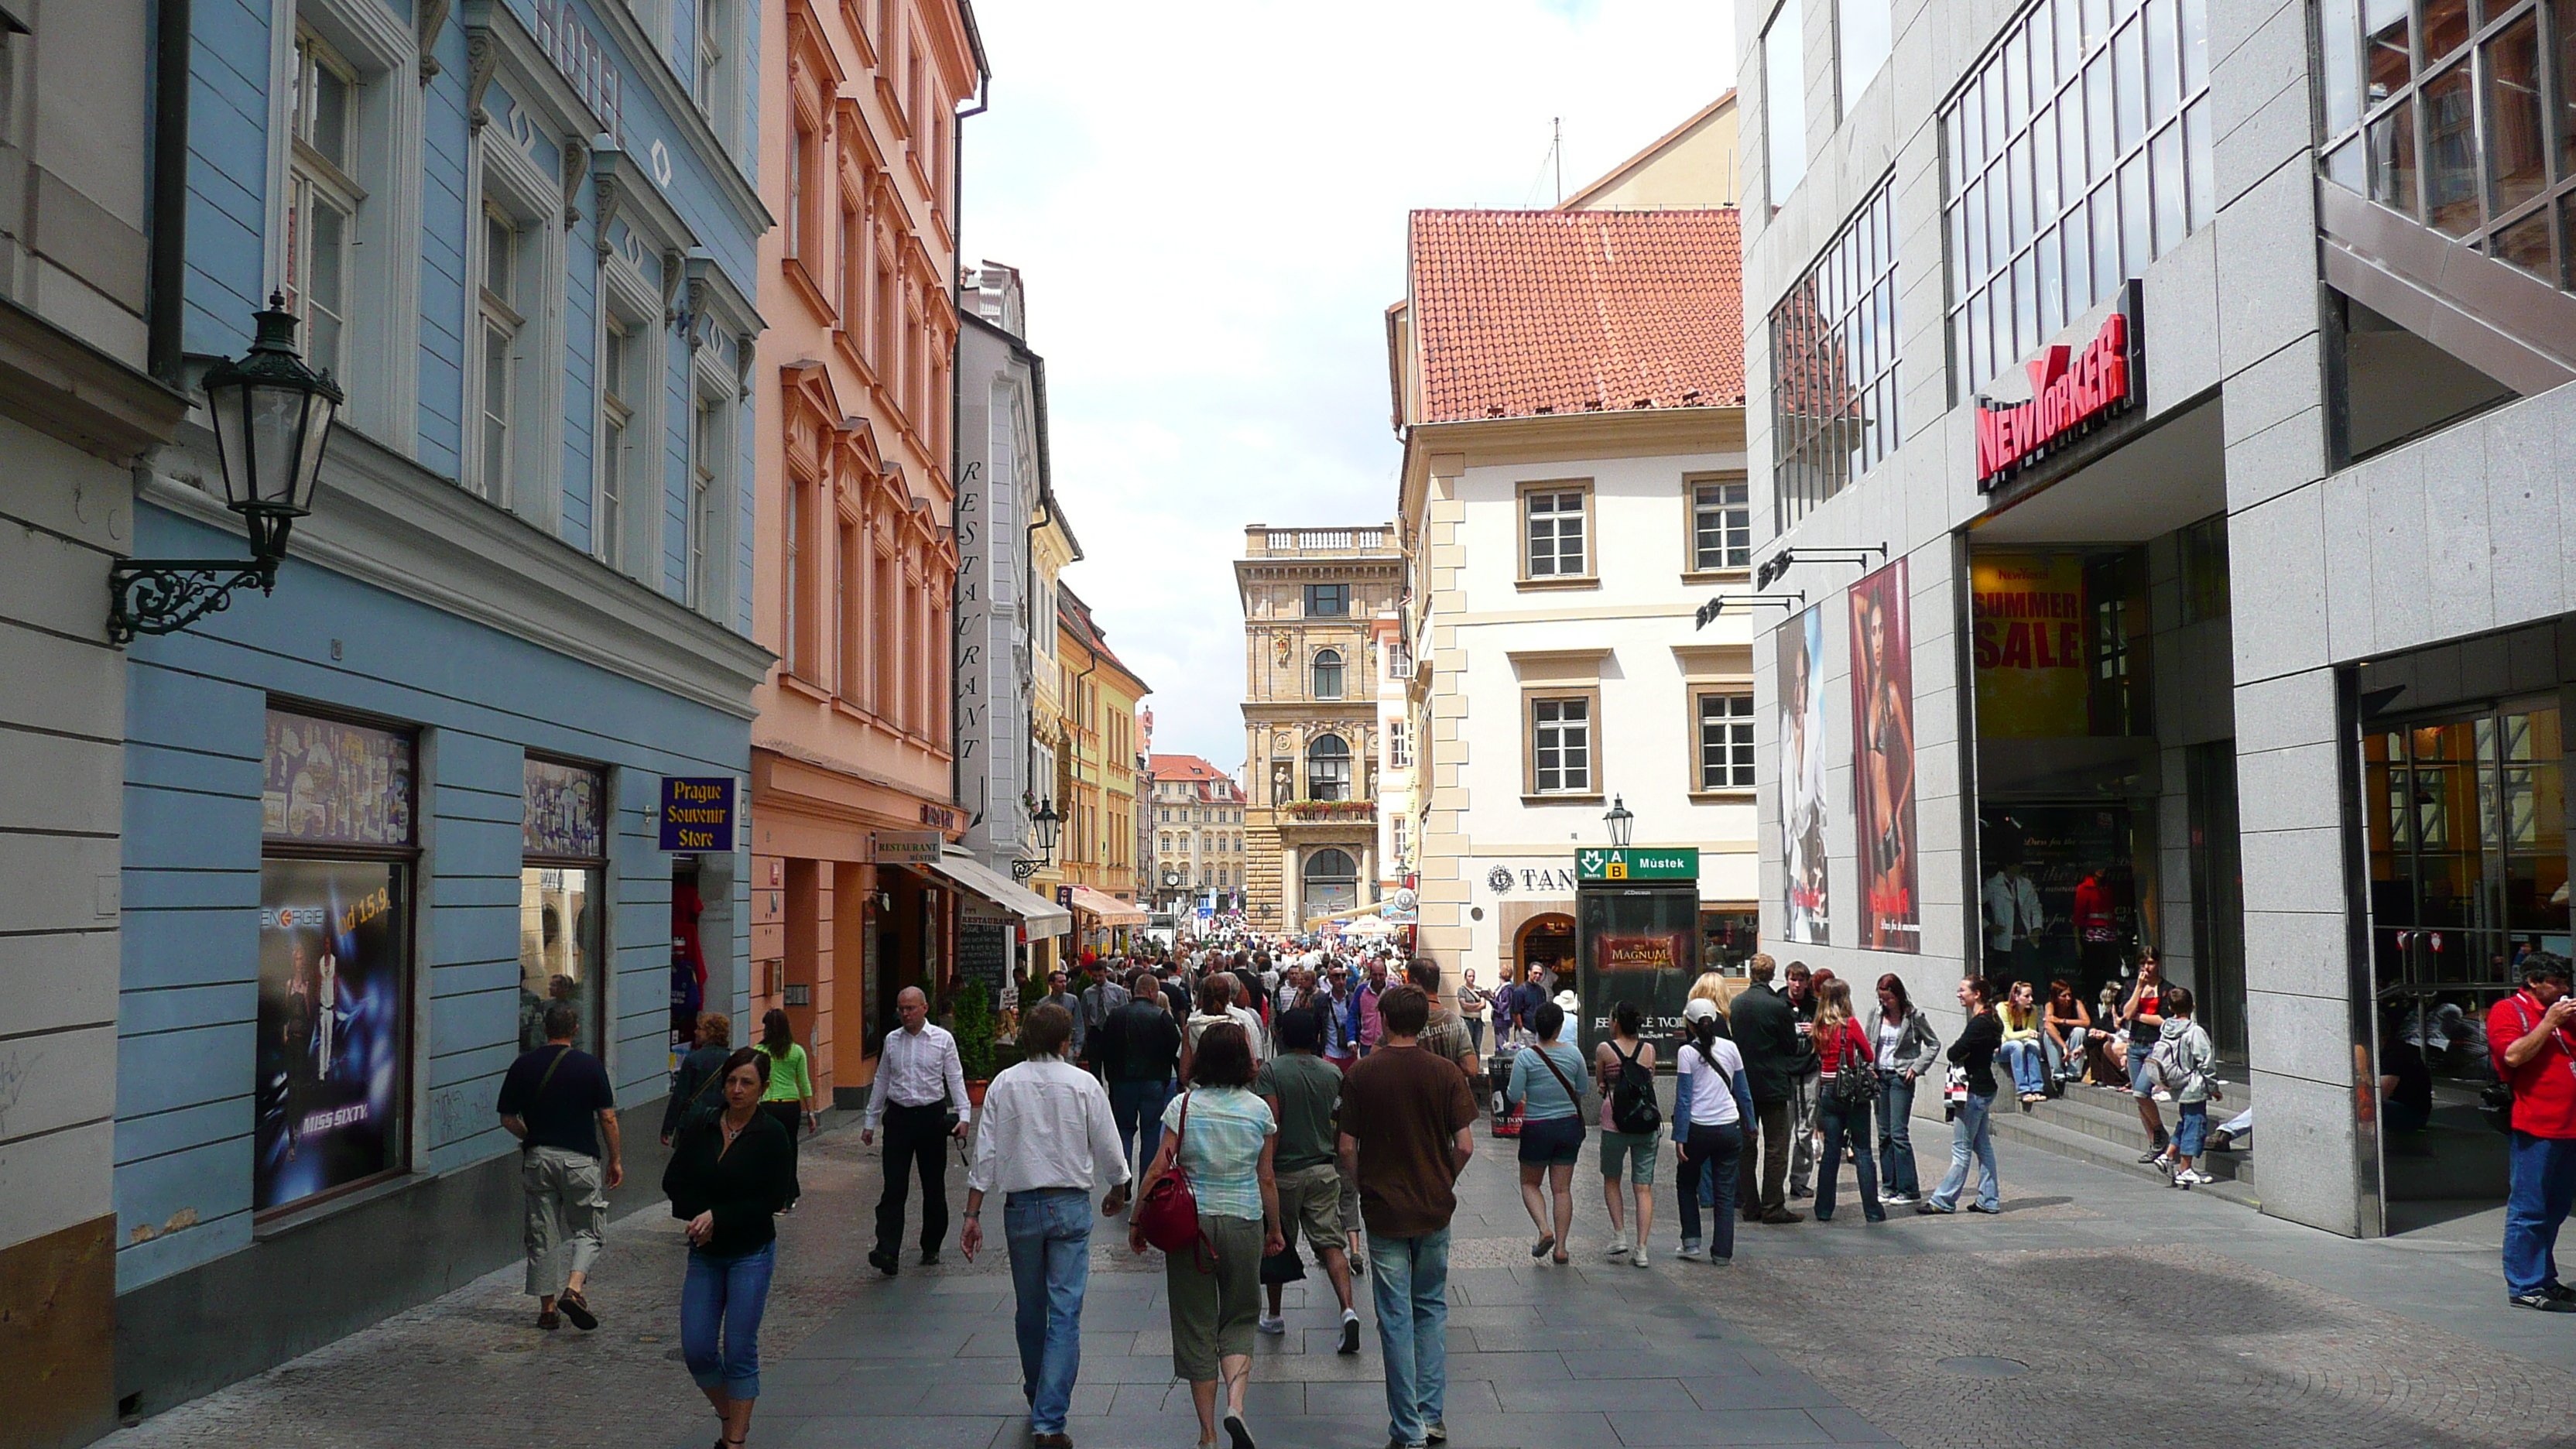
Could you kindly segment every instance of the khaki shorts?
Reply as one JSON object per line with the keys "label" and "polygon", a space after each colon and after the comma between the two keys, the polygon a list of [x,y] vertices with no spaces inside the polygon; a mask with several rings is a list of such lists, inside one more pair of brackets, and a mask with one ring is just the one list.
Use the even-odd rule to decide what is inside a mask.
{"label": "khaki shorts", "polygon": [[1327,1247],[1348,1250],[1341,1209],[1341,1182],[1336,1165],[1328,1162],[1290,1171],[1275,1177],[1282,1234],[1292,1247],[1301,1230],[1310,1248],[1318,1252]]}

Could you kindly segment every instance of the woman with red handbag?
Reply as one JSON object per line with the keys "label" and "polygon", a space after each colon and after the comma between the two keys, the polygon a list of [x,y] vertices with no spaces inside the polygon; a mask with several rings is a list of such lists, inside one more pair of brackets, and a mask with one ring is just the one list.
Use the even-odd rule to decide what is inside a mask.
{"label": "woman with red handbag", "polygon": [[1175,1375],[1190,1382],[1204,1449],[1218,1442],[1217,1388],[1221,1376],[1227,1393],[1222,1425],[1234,1449],[1256,1449],[1244,1419],[1244,1400],[1261,1303],[1260,1260],[1284,1250],[1273,1170],[1277,1124],[1266,1102],[1250,1090],[1256,1074],[1249,1038],[1240,1026],[1230,1021],[1205,1025],[1192,1056],[1188,1090],[1165,1110],[1162,1147],[1145,1174],[1130,1226],[1130,1247],[1140,1255],[1151,1245],[1165,1252]]}

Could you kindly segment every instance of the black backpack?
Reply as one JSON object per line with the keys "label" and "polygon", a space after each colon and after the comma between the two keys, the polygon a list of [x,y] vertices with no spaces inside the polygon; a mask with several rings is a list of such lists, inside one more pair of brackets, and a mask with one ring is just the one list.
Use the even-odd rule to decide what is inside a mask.
{"label": "black backpack", "polygon": [[1663,1120],[1654,1091],[1652,1072],[1638,1061],[1638,1053],[1620,1054],[1614,1044],[1611,1049],[1620,1063],[1611,1093],[1610,1112],[1613,1129],[1623,1134],[1650,1136],[1660,1131]]}

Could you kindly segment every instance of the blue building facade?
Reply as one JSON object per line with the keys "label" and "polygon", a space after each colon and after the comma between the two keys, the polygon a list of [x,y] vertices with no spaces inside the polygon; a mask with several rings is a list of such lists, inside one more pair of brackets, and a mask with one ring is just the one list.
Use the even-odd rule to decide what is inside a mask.
{"label": "blue building facade", "polygon": [[[245,350],[252,314],[274,293],[302,318],[307,359],[339,378],[350,397],[277,589],[129,653],[115,1159],[119,1391],[148,1411],[259,1369],[507,1262],[518,1250],[517,1155],[492,1110],[500,1078],[550,1000],[573,1002],[620,1095],[629,1193],[652,1193],[673,1023],[692,1003],[741,1011],[749,937],[747,823],[737,811],[729,850],[664,852],[655,825],[669,779],[729,781],[745,803],[753,691],[771,660],[752,640],[754,255],[769,218],[754,187],[758,6],[742,0],[198,0],[188,41],[187,200],[183,245],[189,369]],[[240,549],[201,412],[138,490],[135,553],[200,558]]]}

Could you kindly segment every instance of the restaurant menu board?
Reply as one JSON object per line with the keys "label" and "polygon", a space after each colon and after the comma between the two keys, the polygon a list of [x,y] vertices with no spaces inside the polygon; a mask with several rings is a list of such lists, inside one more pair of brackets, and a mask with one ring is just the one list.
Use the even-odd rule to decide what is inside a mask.
{"label": "restaurant menu board", "polygon": [[403,848],[413,843],[415,746],[409,734],[275,710],[267,712],[262,834],[273,841]]}
{"label": "restaurant menu board", "polygon": [[1013,932],[1008,925],[967,920],[958,926],[958,975],[961,980],[978,983],[996,993],[1002,992],[1008,980]]}
{"label": "restaurant menu board", "polygon": [[257,1020],[254,1208],[269,1210],[391,1170],[397,1163],[404,1067],[401,1058],[406,867],[388,862],[271,859],[263,862]]}

